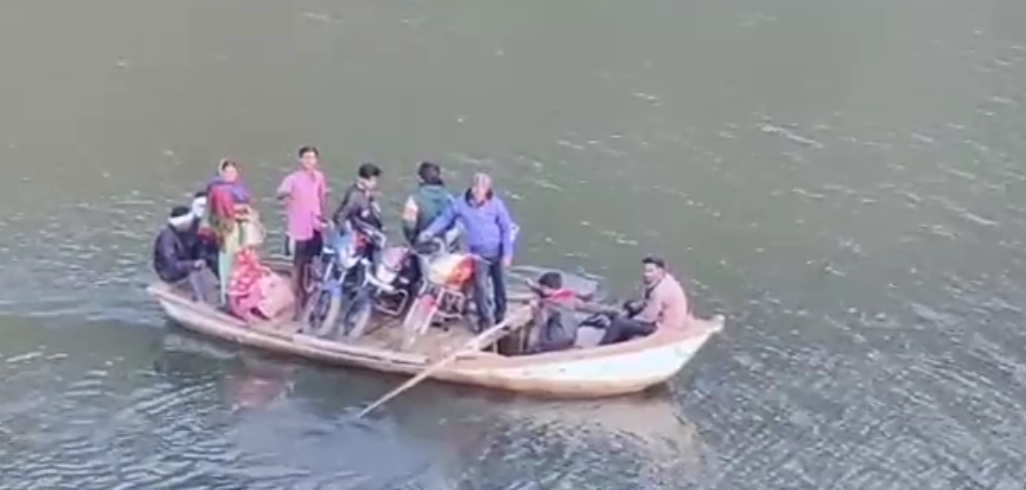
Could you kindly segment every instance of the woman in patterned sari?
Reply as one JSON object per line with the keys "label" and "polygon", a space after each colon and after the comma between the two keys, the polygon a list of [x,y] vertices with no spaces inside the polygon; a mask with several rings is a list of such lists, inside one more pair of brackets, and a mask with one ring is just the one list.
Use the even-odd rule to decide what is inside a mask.
{"label": "woman in patterned sari", "polygon": [[208,225],[213,232],[219,245],[218,264],[218,276],[220,279],[220,305],[227,305],[228,281],[232,274],[233,263],[238,252],[244,248],[259,246],[263,240],[263,231],[258,214],[251,204],[251,194],[240,178],[239,165],[234,160],[224,159],[219,163],[219,175],[207,185],[207,207],[206,212]]}

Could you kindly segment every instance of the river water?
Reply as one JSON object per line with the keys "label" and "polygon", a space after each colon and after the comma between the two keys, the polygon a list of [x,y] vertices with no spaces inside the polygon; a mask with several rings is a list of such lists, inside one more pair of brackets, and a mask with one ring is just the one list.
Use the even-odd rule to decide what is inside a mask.
{"label": "river water", "polygon": [[[0,489],[510,488],[825,489],[1018,489],[1026,479],[1026,337],[1023,333],[1026,261],[1026,3],[1015,0],[726,1],[722,2],[397,2],[124,0],[61,3],[9,0],[0,5],[0,58],[4,63],[0,108]],[[523,228],[518,262],[602,275],[613,294],[630,291],[642,254],[660,252],[686,280],[699,313],[726,312],[729,326],[670,387],[642,397],[600,402],[550,403],[442,386],[426,386],[392,402],[372,419],[354,424],[353,413],[400,380],[276,359],[187,335],[167,323],[145,295],[151,239],[169,208],[210,175],[220,156],[237,156],[252,187],[266,197],[291,164],[291,151],[303,144],[319,145],[335,190],[340,189],[363,159],[382,163],[393,214],[419,158],[436,159],[459,186],[480,168],[494,174]],[[273,202],[260,204],[274,226],[279,222]]]}

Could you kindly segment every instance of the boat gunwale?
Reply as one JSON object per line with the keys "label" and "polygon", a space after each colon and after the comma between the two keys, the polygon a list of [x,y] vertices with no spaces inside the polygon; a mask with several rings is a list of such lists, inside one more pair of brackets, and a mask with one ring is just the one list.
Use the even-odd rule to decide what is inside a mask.
{"label": "boat gunwale", "polygon": [[[198,315],[207,317],[218,324],[215,328],[189,325],[172,317],[178,323],[191,330],[209,333],[239,344],[248,343],[239,338],[238,334],[250,335],[265,340],[259,348],[302,357],[316,357],[332,362],[371,363],[370,369],[382,369],[389,366],[398,371],[411,371],[426,365],[433,360],[429,355],[402,352],[374,347],[322,340],[299,333],[278,335],[245,325],[239,320],[202,303],[198,303],[175,292],[167,284],[156,282],[147,287],[147,291],[159,301],[169,301]],[[723,328],[723,317],[718,315],[710,319],[692,318],[695,322],[705,325],[702,329],[675,330],[661,329],[650,335],[616,344],[521,356],[506,356],[484,352],[473,351],[457,358],[442,374],[472,377],[498,375],[497,371],[592,361],[614,358],[686,343],[700,338],[699,347]],[[682,366],[693,353],[680,355],[683,359]],[[410,362],[413,356],[421,356],[423,361]],[[319,345],[330,343],[331,347]]]}

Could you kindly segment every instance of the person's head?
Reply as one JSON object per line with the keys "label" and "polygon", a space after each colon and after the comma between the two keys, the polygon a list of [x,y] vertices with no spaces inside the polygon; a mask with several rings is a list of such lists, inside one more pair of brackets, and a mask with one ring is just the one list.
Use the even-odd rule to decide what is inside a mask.
{"label": "person's head", "polygon": [[548,296],[563,288],[562,274],[556,271],[549,271],[542,274],[537,281],[540,291],[543,296]]}
{"label": "person's head", "polygon": [[184,231],[188,229],[192,226],[194,218],[191,213],[191,209],[186,206],[179,205],[172,208],[169,214],[168,222],[170,226],[179,231]]}
{"label": "person's head", "polygon": [[190,206],[190,212],[194,218],[201,218],[205,215],[207,204],[207,193],[203,191],[199,191],[194,194],[192,202]]}
{"label": "person's head", "polygon": [[313,146],[302,146],[297,152],[298,159],[303,170],[312,171],[318,167],[319,163],[319,150]]}
{"label": "person's head", "polygon": [[366,189],[371,190],[375,188],[382,173],[382,170],[376,164],[367,162],[360,165],[358,169],[358,180]]}
{"label": "person's head", "polygon": [[440,166],[432,162],[424,161],[419,165],[417,173],[419,179],[422,184],[429,185],[437,185],[442,186],[444,183],[441,177],[441,170]]}
{"label": "person's head", "polygon": [[652,256],[648,256],[642,260],[643,270],[643,277],[646,284],[654,284],[664,277],[666,273],[666,266],[665,261],[661,258]]}
{"label": "person's head", "polygon": [[473,178],[470,189],[470,195],[474,202],[480,204],[491,198],[493,186],[491,177],[485,173],[476,173]]}
{"label": "person's head", "polygon": [[239,164],[233,160],[225,158],[220,161],[219,166],[219,174],[224,181],[230,183],[236,181],[239,176]]}

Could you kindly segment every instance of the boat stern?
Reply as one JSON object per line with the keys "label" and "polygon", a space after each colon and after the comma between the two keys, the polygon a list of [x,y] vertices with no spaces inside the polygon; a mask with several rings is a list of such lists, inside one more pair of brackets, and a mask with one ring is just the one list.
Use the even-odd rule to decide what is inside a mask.
{"label": "boat stern", "polygon": [[701,320],[702,330],[696,333],[663,332],[638,340],[607,346],[497,360],[484,359],[470,360],[452,372],[454,377],[503,389],[564,397],[600,397],[626,394],[640,391],[668,380],[680,372],[709,339],[723,329],[724,319],[720,316],[709,320]]}

